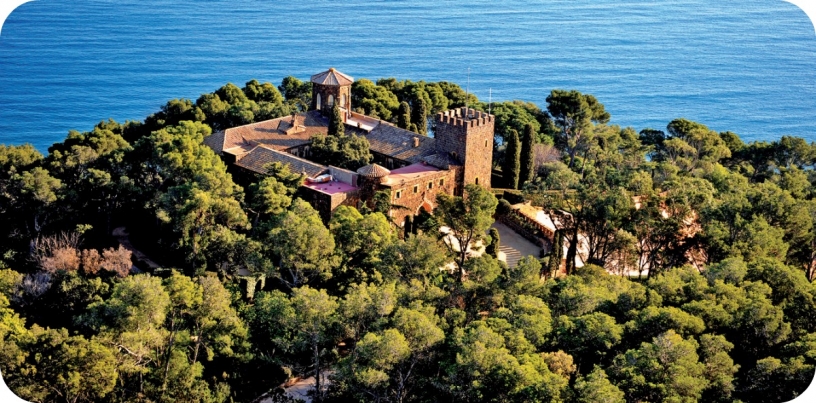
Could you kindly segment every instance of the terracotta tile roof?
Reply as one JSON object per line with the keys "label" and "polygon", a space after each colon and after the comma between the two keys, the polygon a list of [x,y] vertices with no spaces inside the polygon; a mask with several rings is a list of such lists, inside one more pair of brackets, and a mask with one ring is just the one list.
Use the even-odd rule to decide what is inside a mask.
{"label": "terracotta tile roof", "polygon": [[284,150],[310,143],[310,138],[316,134],[326,134],[328,122],[317,110],[296,115],[294,125],[291,116],[287,116],[228,129],[214,134],[204,139],[204,143],[212,148],[218,153],[237,147],[250,148],[262,144],[270,148],[278,150]]}
{"label": "terracotta tile roof", "polygon": [[422,162],[423,161],[430,165],[440,169],[448,170],[452,166],[461,166],[462,164],[448,153],[446,152],[441,152],[439,153],[433,154],[422,158]]}
{"label": "terracotta tile roof", "polygon": [[313,75],[310,80],[313,83],[324,85],[331,85],[336,86],[347,85],[351,85],[354,81],[353,77],[352,77],[340,72],[333,68],[330,68],[329,70]]}
{"label": "terracotta tile roof", "polygon": [[[385,123],[381,123],[370,132],[366,137],[370,144],[371,151],[411,163],[416,163],[422,161],[422,158],[436,153],[435,146],[435,139],[414,133]],[[419,143],[419,147],[414,147],[414,138],[418,138]]]}
{"label": "terracotta tile roof", "polygon": [[359,174],[367,177],[380,178],[389,175],[391,171],[377,164],[370,164],[359,168],[356,172]]}
{"label": "terracotta tile roof", "polygon": [[309,177],[314,177],[322,173],[328,169],[327,167],[295,156],[288,153],[271,149],[264,146],[257,146],[240,158],[234,165],[260,173],[266,173],[264,165],[274,162],[281,162],[288,165],[291,172],[296,173],[302,173]]}
{"label": "terracotta tile roof", "polygon": [[224,141],[225,137],[225,133],[222,131],[211,134],[203,139],[203,143],[207,146],[213,149],[216,153],[220,155],[223,150]]}

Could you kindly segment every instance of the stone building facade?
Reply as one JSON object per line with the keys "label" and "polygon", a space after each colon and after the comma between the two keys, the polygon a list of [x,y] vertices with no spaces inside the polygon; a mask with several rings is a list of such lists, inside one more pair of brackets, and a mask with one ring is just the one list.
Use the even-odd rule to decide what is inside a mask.
{"label": "stone building facade", "polygon": [[[353,78],[332,68],[311,77],[313,91],[310,110],[302,113],[224,130],[207,137],[204,141],[229,164],[244,170],[264,173],[264,165],[275,161],[292,165],[292,172],[303,173],[307,178],[298,195],[310,202],[320,213],[324,220],[328,221],[333,211],[340,205],[360,206],[369,202],[377,190],[390,190],[392,207],[389,215],[394,223],[402,226],[406,217],[416,215],[423,209],[430,212],[435,208],[437,195],[443,193],[461,196],[465,185],[473,183],[490,189],[495,119],[493,115],[470,108],[457,108],[434,115],[434,137],[428,137],[399,128],[391,123],[357,113],[352,111],[351,90]],[[364,136],[368,140],[374,163],[355,172],[320,165],[308,161],[311,135],[326,135],[328,124],[328,114],[335,102],[340,109],[347,132]]]}
{"label": "stone building facade", "polygon": [[438,150],[445,151],[460,162],[463,168],[457,180],[460,187],[455,193],[460,194],[462,186],[469,184],[476,184],[487,188],[491,187],[492,157],[495,121],[493,116],[485,112],[467,108],[460,108],[438,113],[434,118],[435,122],[435,145]]}
{"label": "stone building facade", "polygon": [[396,223],[404,223],[407,216],[417,216],[423,208],[426,212],[431,212],[435,206],[437,195],[441,193],[448,194],[453,194],[456,183],[455,179],[456,171],[440,169],[428,164],[415,164],[392,170],[380,187],[390,190],[392,207],[391,218]]}

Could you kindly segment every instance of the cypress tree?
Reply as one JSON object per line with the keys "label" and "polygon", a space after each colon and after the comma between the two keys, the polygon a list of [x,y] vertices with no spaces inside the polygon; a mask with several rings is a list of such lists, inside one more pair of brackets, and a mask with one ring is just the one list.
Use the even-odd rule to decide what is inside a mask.
{"label": "cypress tree", "polygon": [[410,107],[407,102],[403,101],[399,105],[397,126],[404,129],[409,130],[411,129],[411,111]]}
{"label": "cypress tree", "polygon": [[520,166],[520,158],[521,152],[518,133],[515,129],[510,129],[508,134],[507,145],[505,152],[505,156],[504,163],[502,167],[502,174],[505,181],[505,186],[510,189],[517,189],[519,184]]}
{"label": "cypress tree", "polygon": [[490,228],[489,233],[490,238],[491,236],[491,241],[485,249],[485,253],[489,254],[495,258],[498,258],[498,252],[500,248],[500,236],[498,230],[495,228]]}
{"label": "cypress tree", "polygon": [[518,181],[518,188],[522,187],[527,182],[531,181],[534,175],[533,168],[534,159],[533,158],[533,148],[535,140],[535,130],[532,124],[528,123],[525,128],[521,146],[520,167],[520,173]]}
{"label": "cypress tree", "polygon": [[409,215],[405,218],[404,229],[404,238],[407,239],[409,235],[409,234],[414,233],[413,230],[413,220],[411,215]]}
{"label": "cypress tree", "polygon": [[415,106],[413,110],[413,116],[412,120],[416,127],[416,133],[424,135],[427,135],[427,124],[428,106],[423,98],[417,98],[415,102]]}
{"label": "cypress tree", "polygon": [[344,136],[344,125],[341,113],[337,103],[335,103],[332,109],[332,112],[329,119],[328,131],[328,135],[337,136]]}
{"label": "cypress tree", "polygon": [[556,231],[554,235],[553,246],[552,250],[550,253],[549,259],[547,267],[548,275],[554,277],[560,267],[560,263],[562,259],[563,251],[563,237],[560,231]]}

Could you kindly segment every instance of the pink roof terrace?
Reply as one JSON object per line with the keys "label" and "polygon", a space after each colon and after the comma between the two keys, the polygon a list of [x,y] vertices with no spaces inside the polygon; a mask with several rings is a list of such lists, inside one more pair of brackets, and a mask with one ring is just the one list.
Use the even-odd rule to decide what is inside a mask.
{"label": "pink roof terrace", "polygon": [[345,193],[356,190],[359,188],[346,183],[332,180],[328,182],[320,183],[311,183],[307,182],[303,185],[309,188],[331,195],[339,193]]}
{"label": "pink roof terrace", "polygon": [[416,163],[404,167],[392,170],[390,174],[385,178],[384,185],[396,185],[406,181],[410,181],[418,178],[439,172],[441,170],[433,166],[422,163]]}

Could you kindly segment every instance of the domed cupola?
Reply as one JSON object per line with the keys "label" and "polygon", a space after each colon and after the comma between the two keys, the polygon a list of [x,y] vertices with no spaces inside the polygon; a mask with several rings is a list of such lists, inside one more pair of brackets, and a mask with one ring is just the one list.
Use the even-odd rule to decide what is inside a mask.
{"label": "domed cupola", "polygon": [[311,110],[318,110],[325,114],[330,111],[335,103],[342,109],[347,111],[351,109],[350,94],[351,85],[354,81],[353,77],[347,75],[331,67],[329,70],[313,75],[310,80],[312,84],[312,99]]}

